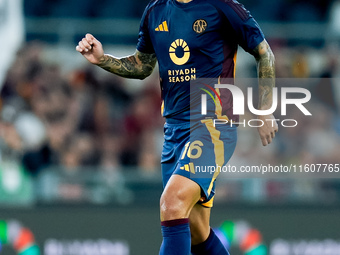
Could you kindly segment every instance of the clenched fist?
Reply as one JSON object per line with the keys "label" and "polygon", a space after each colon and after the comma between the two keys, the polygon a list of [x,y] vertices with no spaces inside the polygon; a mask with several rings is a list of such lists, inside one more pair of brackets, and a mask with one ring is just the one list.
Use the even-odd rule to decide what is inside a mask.
{"label": "clenched fist", "polygon": [[104,57],[104,51],[101,42],[96,39],[92,34],[86,34],[86,36],[80,41],[76,47],[76,50],[82,54],[89,62],[96,65],[100,64]]}

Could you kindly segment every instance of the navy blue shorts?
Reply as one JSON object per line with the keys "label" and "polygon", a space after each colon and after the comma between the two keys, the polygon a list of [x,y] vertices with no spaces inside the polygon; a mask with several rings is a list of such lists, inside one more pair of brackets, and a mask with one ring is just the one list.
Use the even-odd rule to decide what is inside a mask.
{"label": "navy blue shorts", "polygon": [[194,181],[201,187],[203,200],[202,205],[208,207],[212,207],[213,198],[215,194],[215,181],[222,167],[225,166],[230,159],[235,149],[237,140],[237,127],[225,124],[214,127],[213,119],[206,119],[194,123],[192,122],[165,123],[164,130],[164,142],[161,161],[162,169],[162,173],[163,187],[165,187],[170,178],[174,173],[188,178]]}

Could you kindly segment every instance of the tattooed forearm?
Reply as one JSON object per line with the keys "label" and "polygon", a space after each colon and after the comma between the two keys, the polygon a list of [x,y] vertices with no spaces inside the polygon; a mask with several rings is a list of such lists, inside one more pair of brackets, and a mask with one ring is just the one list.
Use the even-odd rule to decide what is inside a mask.
{"label": "tattooed forearm", "polygon": [[254,51],[254,55],[257,61],[258,65],[259,89],[259,109],[269,109],[272,105],[272,92],[275,85],[275,59],[273,53],[270,48],[267,42],[265,40],[256,47]]}
{"label": "tattooed forearm", "polygon": [[152,72],[155,66],[157,60],[155,54],[144,54],[137,51],[137,55],[139,60],[140,60],[143,65],[142,66],[142,72],[148,74],[149,76]]}
{"label": "tattooed forearm", "polygon": [[98,66],[108,71],[123,77],[128,78],[144,79],[151,74],[155,66],[157,60],[155,54],[147,54],[136,51],[136,54],[126,57],[120,58],[116,58],[110,55],[104,55],[100,62]]}

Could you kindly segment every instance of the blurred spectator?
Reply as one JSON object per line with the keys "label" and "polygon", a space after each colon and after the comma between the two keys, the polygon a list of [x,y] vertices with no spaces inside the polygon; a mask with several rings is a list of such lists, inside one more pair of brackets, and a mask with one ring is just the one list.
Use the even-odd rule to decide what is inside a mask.
{"label": "blurred spectator", "polygon": [[1,91],[4,79],[7,71],[10,66],[14,60],[17,51],[22,44],[24,39],[24,26],[22,9],[22,0],[0,0],[0,38],[5,39],[6,49],[1,51],[0,74],[0,91]]}
{"label": "blurred spectator", "polygon": [[294,57],[292,65],[292,73],[294,78],[308,78],[309,76],[309,69],[307,60],[305,54],[301,50],[295,54],[294,53]]}
{"label": "blurred spectator", "polygon": [[338,0],[337,0],[333,2],[329,9],[329,24],[328,39],[332,41],[336,41],[338,44],[338,41],[340,37],[340,1]]}
{"label": "blurred spectator", "polygon": [[314,88],[314,93],[322,103],[329,108],[326,110],[330,110],[336,114],[340,108],[339,102],[340,96],[339,98],[336,92],[336,87],[339,86],[338,81],[335,79],[339,64],[338,63],[338,54],[328,54],[328,62],[320,77],[321,78]]}
{"label": "blurred spectator", "polygon": [[[12,101],[16,103],[20,109],[14,110],[20,113],[24,110],[35,114],[35,118],[39,120],[44,129],[40,131],[35,127],[36,132],[41,134],[46,142],[41,148],[41,154],[37,155],[35,150],[29,152],[22,146],[23,154],[28,153],[29,157],[25,156],[23,161],[29,165],[28,170],[33,173],[38,172],[36,162],[40,161],[50,165],[59,164],[71,169],[86,166],[96,166],[100,165],[117,167],[124,166],[136,167],[140,165],[148,169],[156,169],[159,165],[159,155],[156,151],[154,136],[154,131],[160,128],[163,123],[160,113],[160,94],[157,81],[146,84],[144,89],[135,95],[128,93],[123,84],[124,80],[114,76],[105,76],[100,81],[91,69],[71,71],[69,75],[62,75],[58,66],[49,64],[41,59],[43,48],[40,44],[32,43],[19,52],[17,60],[10,70],[6,80],[4,89],[1,94],[5,105]],[[26,129],[21,124],[18,130],[28,130],[35,126],[30,126]],[[10,109],[4,111],[4,115],[10,115]],[[31,139],[35,138],[32,132]]]}

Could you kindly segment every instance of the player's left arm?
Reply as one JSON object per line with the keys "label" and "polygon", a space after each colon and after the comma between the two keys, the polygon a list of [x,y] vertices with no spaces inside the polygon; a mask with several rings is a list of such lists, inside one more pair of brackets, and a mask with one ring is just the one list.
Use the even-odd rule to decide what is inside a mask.
{"label": "player's left arm", "polygon": [[[267,110],[271,108],[272,104],[273,93],[273,89],[275,86],[275,58],[273,53],[269,45],[265,39],[253,50],[253,54],[257,62],[258,69],[259,85],[259,110]],[[275,134],[278,130],[278,126],[274,116],[271,113],[270,115],[258,116],[259,119],[263,120],[264,124],[263,126],[258,128],[258,130],[263,146],[270,144],[275,136]]]}

